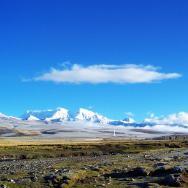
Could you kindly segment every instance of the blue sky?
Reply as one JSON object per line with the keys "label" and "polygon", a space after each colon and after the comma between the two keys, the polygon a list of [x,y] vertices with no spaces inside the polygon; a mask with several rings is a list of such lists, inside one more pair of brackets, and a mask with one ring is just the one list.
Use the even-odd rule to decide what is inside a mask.
{"label": "blue sky", "polygon": [[[113,118],[124,118],[126,112],[131,112],[135,115],[136,119],[143,119],[147,113],[153,112],[159,115],[164,115],[181,111],[188,111],[188,53],[188,11],[187,13],[188,3],[186,0],[142,0],[78,0],[27,0],[8,0],[0,2],[0,84],[1,88],[0,93],[0,111],[10,115],[19,115],[28,109],[38,109],[55,108],[61,106],[74,110],[80,107],[90,108],[107,116]],[[118,75],[110,76],[110,81],[105,83],[100,80],[96,83],[90,83],[94,80],[84,81],[79,81],[80,77],[76,77],[80,83],[68,82],[63,82],[64,76],[58,83],[52,79],[35,79],[38,78],[44,78],[44,75],[52,73],[51,69],[52,67],[61,74],[68,70],[71,78],[73,68],[76,63],[80,68],[87,71],[92,66],[98,67],[101,72],[101,64],[108,65],[118,66],[114,69],[126,69],[127,64],[131,64],[135,66],[139,69],[147,69],[146,66],[151,65],[154,72],[167,75],[173,73],[178,74],[177,78],[153,80],[149,83],[136,83],[130,83],[125,80],[120,84],[118,80]],[[104,72],[109,70],[109,68],[105,68]],[[118,82],[113,84],[114,79]],[[157,70],[156,67],[162,67]]]}

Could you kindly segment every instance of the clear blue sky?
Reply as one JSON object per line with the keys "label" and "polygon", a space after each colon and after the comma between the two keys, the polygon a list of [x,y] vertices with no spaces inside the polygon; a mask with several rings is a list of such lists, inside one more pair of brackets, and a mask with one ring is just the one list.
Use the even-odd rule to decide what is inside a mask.
{"label": "clear blue sky", "polygon": [[[137,119],[142,119],[149,112],[153,112],[159,115],[164,115],[175,112],[184,111],[188,111],[188,0],[182,0],[76,0],[1,0],[0,6],[0,111],[10,115],[19,115],[28,109],[38,109],[55,108],[61,106],[74,110],[80,107],[90,107],[94,110],[112,118],[123,118],[126,112],[130,112],[134,113]],[[128,83],[124,84],[104,83],[100,84],[84,83],[77,84],[71,83],[55,83],[52,81],[30,81],[24,82],[23,78],[33,78],[49,71],[51,67],[58,69],[62,69],[61,64],[66,61],[85,67],[102,64],[119,66],[123,64],[145,65],[151,65],[157,67],[161,67],[160,72],[167,73],[177,73],[182,75],[182,78],[163,80],[158,83],[136,83],[132,84]]]}

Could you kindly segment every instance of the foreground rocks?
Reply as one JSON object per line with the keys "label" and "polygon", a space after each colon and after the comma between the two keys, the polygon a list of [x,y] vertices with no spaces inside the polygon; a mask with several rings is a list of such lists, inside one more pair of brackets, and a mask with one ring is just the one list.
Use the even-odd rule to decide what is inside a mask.
{"label": "foreground rocks", "polygon": [[188,149],[184,148],[167,148],[169,149],[153,150],[142,152],[134,152],[127,154],[123,153],[123,154],[116,153],[105,155],[82,156],[74,157],[75,156],[43,159],[28,159],[12,160],[2,159],[0,162],[0,187],[8,188],[9,187],[40,187],[44,188],[53,187],[57,188],[66,187],[105,187],[109,188],[118,187],[138,187],[142,188],[153,187],[188,187]]}
{"label": "foreground rocks", "polygon": [[[145,187],[145,186],[150,184],[153,183],[163,186],[176,187],[180,187],[187,183],[188,183],[186,177],[188,177],[188,173],[187,173],[186,169],[178,167],[167,168],[163,167],[155,169],[155,170],[149,173],[143,168],[139,167],[131,170],[115,171],[109,174],[105,174],[106,179],[107,178],[111,178],[127,181],[132,181],[137,179],[141,179],[143,178],[147,179],[147,181],[141,184],[139,183],[134,183],[134,185],[141,186]],[[130,178],[134,178],[135,179],[130,179]]]}

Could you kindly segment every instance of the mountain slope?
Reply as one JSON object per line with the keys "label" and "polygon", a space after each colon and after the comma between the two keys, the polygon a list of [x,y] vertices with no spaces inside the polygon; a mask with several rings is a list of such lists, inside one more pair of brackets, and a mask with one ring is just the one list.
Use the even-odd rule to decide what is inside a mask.
{"label": "mountain slope", "polygon": [[76,120],[74,121],[90,121],[96,123],[108,124],[110,121],[109,119],[104,116],[101,115],[95,112],[82,108],[80,108],[76,115],[74,119]]}
{"label": "mountain slope", "polygon": [[69,113],[67,109],[63,108],[58,108],[55,110],[45,110],[39,111],[41,110],[33,111],[27,111],[22,117],[23,120],[32,120],[49,121],[65,121],[69,120]]}
{"label": "mountain slope", "polygon": [[51,117],[44,119],[47,121],[66,121],[70,120],[69,110],[68,110],[64,108],[57,108],[57,109]]}

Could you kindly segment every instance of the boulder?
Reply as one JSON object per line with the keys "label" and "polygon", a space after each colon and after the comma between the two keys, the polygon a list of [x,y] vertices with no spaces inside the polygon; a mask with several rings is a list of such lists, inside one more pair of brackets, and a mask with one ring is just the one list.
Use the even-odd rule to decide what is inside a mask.
{"label": "boulder", "polygon": [[160,182],[157,182],[161,185],[168,186],[176,187],[180,187],[182,185],[182,181],[180,177],[178,177],[180,176],[176,177],[173,175],[169,175],[164,178],[158,181]]}
{"label": "boulder", "polygon": [[172,174],[178,174],[183,172],[184,170],[183,168],[178,166],[174,167],[164,166],[160,166],[158,167],[151,172],[150,173],[149,175],[152,176],[166,176]]}
{"label": "boulder", "polygon": [[143,177],[148,175],[148,174],[144,168],[138,167],[139,168],[135,168],[130,171],[129,170],[126,174],[127,177]]}

